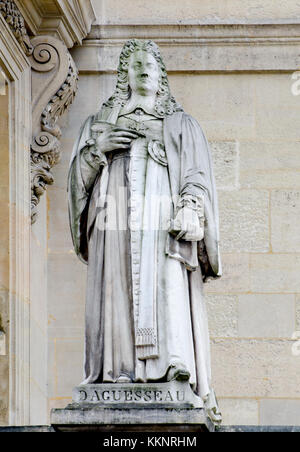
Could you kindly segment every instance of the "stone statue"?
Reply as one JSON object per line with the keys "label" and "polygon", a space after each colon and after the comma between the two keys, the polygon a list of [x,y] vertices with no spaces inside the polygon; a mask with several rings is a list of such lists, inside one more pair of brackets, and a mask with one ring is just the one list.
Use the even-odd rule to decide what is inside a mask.
{"label": "stone statue", "polygon": [[216,421],[221,420],[211,383],[209,338],[206,312],[203,295],[203,282],[221,275],[219,248],[218,213],[216,191],[208,145],[204,135],[197,121],[187,114],[171,95],[165,66],[158,47],[153,41],[129,40],[121,51],[116,91],[96,114],[87,119],[81,130],[72,155],[69,177],[70,224],[75,250],[80,259],[88,265],[86,313],[85,360],[85,381],[81,384],[167,382],[173,380],[189,382],[194,392],[203,399]]}

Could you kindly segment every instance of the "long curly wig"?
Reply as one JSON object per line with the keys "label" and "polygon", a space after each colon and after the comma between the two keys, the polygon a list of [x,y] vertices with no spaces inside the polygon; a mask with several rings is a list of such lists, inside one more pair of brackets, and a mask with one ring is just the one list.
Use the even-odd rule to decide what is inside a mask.
{"label": "long curly wig", "polygon": [[159,48],[156,43],[150,40],[141,40],[133,39],[126,42],[121,52],[119,63],[116,89],[114,93],[104,105],[107,107],[124,107],[131,95],[131,90],[129,84],[128,77],[129,61],[131,56],[135,51],[140,50],[150,53],[156,60],[160,69],[159,90],[158,88],[155,110],[159,116],[171,115],[178,111],[183,111],[182,107],[176,102],[175,98],[171,95],[167,73]]}

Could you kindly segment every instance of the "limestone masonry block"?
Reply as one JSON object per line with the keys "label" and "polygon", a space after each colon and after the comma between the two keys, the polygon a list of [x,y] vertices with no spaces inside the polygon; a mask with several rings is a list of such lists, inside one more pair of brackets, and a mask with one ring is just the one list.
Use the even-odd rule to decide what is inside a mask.
{"label": "limestone masonry block", "polygon": [[213,367],[212,371],[213,375],[214,387],[219,397],[240,398],[255,398],[259,397],[268,398],[300,398],[300,357],[293,356],[292,349],[293,341],[274,339],[270,340],[225,339],[212,339],[212,361]]}
{"label": "limestone masonry block", "polygon": [[246,0],[229,0],[225,2],[218,0],[203,0],[200,2],[193,0],[186,0],[183,4],[181,0],[173,0],[171,7],[169,2],[163,2],[159,0],[154,0],[150,3],[146,0],[137,0],[125,3],[121,0],[104,0],[106,1],[93,0],[98,23],[111,23],[116,24],[131,23],[136,24],[151,23],[207,23],[223,21],[240,22],[250,20],[254,21],[286,18],[298,19],[300,6],[293,0],[287,0],[283,3],[272,0],[265,0],[262,2],[259,0],[253,0],[250,2]]}
{"label": "limestone masonry block", "polygon": [[273,252],[300,252],[300,236],[299,232],[300,210],[300,191],[290,190],[279,190],[271,192],[271,240]]}
{"label": "limestone masonry block", "polygon": [[300,254],[291,254],[256,254],[250,255],[250,286],[252,292],[273,293],[300,293],[300,280],[299,276],[300,272]]}
{"label": "limestone masonry block", "polygon": [[264,253],[269,251],[269,193],[266,191],[244,190],[238,191],[223,191],[219,193],[220,221],[221,248],[223,252],[260,252]]}
{"label": "limestone masonry block", "polygon": [[278,425],[283,426],[287,425],[298,426],[300,425],[300,400],[277,399],[266,399],[260,401],[260,419],[261,425]]}
{"label": "limestone masonry block", "polygon": [[224,74],[197,75],[191,74],[178,74],[170,76],[170,83],[173,94],[177,100],[184,108],[187,111],[198,120],[209,140],[214,141],[251,140],[255,139],[256,134],[255,127],[255,92],[256,80],[253,75],[244,75],[236,74],[232,75]]}
{"label": "limestone masonry block", "polygon": [[238,142],[228,142],[214,141],[209,143],[211,151],[213,161],[214,171],[217,186],[218,190],[230,190],[238,188],[239,175]]}
{"label": "limestone masonry block", "polygon": [[299,96],[294,96],[291,91],[292,83],[290,75],[284,74],[275,74],[271,76],[268,74],[255,75],[256,120],[256,124],[257,140],[274,142],[283,141],[289,142],[294,141],[299,141],[300,118],[299,113],[299,109],[300,101]]}
{"label": "limestone masonry block", "polygon": [[228,399],[218,398],[218,402],[222,413],[223,422],[222,420],[223,425],[259,425],[259,404],[257,400],[247,399]]}
{"label": "limestone masonry block", "polygon": [[205,296],[208,313],[210,336],[213,337],[237,337],[238,313],[238,308],[237,297],[233,295],[220,295],[208,294]]}
{"label": "limestone masonry block", "polygon": [[300,188],[300,169],[299,146],[299,142],[292,142],[281,141],[272,143],[254,142],[242,142],[239,144],[240,164],[240,188],[271,189],[288,188],[294,190]]}
{"label": "limestone masonry block", "polygon": [[223,274],[222,278],[216,280],[210,281],[205,285],[205,289],[206,293],[222,293],[229,294],[243,292],[248,292],[250,289],[249,259],[249,254],[234,254],[222,253],[223,270]]}
{"label": "limestone masonry block", "polygon": [[283,295],[281,294],[250,294],[246,295],[238,295],[238,337],[274,337],[291,338],[295,328],[295,302],[294,295],[290,294]]}

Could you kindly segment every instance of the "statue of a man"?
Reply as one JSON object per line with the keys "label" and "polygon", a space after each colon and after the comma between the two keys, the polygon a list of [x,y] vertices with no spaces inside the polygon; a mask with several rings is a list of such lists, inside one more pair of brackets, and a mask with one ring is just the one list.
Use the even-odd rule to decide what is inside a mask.
{"label": "statue of a man", "polygon": [[208,145],[198,122],[186,113],[171,95],[165,66],[156,43],[150,41],[129,40],[121,51],[116,90],[113,95],[94,116],[89,117],[83,126],[74,148],[70,169],[69,182],[70,223],[75,250],[80,259],[88,265],[86,313],[85,360],[85,379],[83,384],[108,382],[113,383],[168,381],[175,379],[189,382],[195,392],[218,414],[211,385],[209,338],[206,311],[203,296],[203,283],[208,278],[221,276],[219,245],[217,198]]}

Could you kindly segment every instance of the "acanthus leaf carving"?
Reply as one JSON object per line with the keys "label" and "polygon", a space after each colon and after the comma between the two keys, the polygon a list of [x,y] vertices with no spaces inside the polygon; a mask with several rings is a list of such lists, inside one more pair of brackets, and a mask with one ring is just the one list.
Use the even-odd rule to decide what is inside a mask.
{"label": "acanthus leaf carving", "polygon": [[[37,220],[37,206],[48,185],[53,185],[54,179],[51,170],[59,161],[61,153],[60,146],[60,140],[62,133],[58,123],[59,118],[66,112],[73,101],[77,90],[78,72],[74,62],[71,56],[63,44],[55,38],[43,36],[32,40],[35,45],[31,58],[32,71],[40,74],[44,74],[42,80],[33,78],[33,82],[36,86],[33,87],[33,109],[33,119],[37,118],[37,122],[34,126],[36,132],[31,147],[31,190],[32,224]],[[49,101],[41,113],[41,99]],[[47,91],[45,93],[45,88],[47,81],[51,81]]]}
{"label": "acanthus leaf carving", "polygon": [[33,47],[32,45],[26,29],[24,19],[19,10],[17,6],[13,0],[0,0],[0,12],[10,27],[13,33],[27,56],[31,55],[33,51]]}

